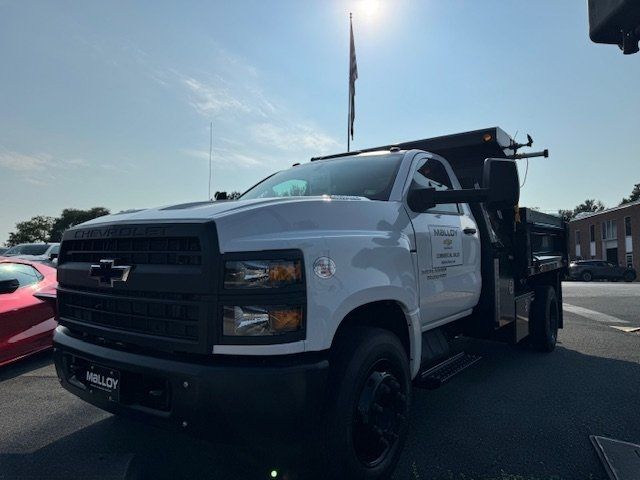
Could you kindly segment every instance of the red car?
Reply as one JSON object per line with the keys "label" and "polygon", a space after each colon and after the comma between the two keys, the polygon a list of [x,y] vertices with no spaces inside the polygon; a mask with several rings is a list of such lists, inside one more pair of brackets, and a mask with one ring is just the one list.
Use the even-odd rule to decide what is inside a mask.
{"label": "red car", "polygon": [[57,283],[55,269],[45,265],[24,260],[13,260],[9,257],[0,258],[0,367],[35,353],[52,347],[53,332],[57,324],[55,317],[55,290]]}

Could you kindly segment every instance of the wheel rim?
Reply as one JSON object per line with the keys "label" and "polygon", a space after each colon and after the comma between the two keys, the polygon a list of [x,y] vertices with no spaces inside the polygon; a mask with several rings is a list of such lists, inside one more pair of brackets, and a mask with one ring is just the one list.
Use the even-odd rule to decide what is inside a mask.
{"label": "wheel rim", "polygon": [[352,433],[354,449],[359,460],[366,466],[370,468],[378,465],[384,461],[397,444],[400,435],[406,421],[407,403],[407,393],[399,381],[399,376],[388,360],[380,359],[372,366],[361,389],[354,415],[353,429]]}
{"label": "wheel rim", "polygon": [[592,276],[589,272],[583,274],[583,280],[586,281],[590,281],[592,277]]}

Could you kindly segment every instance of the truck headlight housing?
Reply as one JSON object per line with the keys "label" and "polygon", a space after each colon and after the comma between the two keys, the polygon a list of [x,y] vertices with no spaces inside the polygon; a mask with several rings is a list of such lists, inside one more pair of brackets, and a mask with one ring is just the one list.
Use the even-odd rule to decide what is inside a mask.
{"label": "truck headlight housing", "polygon": [[223,306],[223,332],[224,336],[241,337],[254,337],[275,336],[300,331],[303,324],[303,311],[302,306],[282,305],[248,305],[244,306]]}
{"label": "truck headlight housing", "polygon": [[292,285],[301,285],[303,278],[301,261],[296,259],[265,259],[261,260],[234,260],[225,262],[224,275],[224,290],[241,289],[263,289],[280,288]]}

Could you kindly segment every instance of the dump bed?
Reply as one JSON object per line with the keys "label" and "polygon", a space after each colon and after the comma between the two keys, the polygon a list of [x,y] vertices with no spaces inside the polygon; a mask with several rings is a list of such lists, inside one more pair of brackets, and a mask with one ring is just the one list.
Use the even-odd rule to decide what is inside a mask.
{"label": "dump bed", "polygon": [[352,152],[314,158],[312,161],[375,151],[388,150],[392,148],[398,148],[402,150],[418,149],[437,154],[445,158],[451,165],[464,188],[473,188],[475,184],[481,182],[483,165],[486,158],[508,158],[516,153],[513,147],[515,143],[506,132],[497,126],[484,129],[418,140],[403,142],[359,150]]}

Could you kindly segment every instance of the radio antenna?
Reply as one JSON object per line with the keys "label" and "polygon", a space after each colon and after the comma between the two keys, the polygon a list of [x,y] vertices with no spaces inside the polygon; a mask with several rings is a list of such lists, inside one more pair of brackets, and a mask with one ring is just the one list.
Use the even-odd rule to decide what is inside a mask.
{"label": "radio antenna", "polygon": [[211,193],[212,171],[212,142],[213,136],[212,125],[212,121],[210,124],[210,141],[209,162],[209,166],[208,187],[208,200],[212,200]]}

